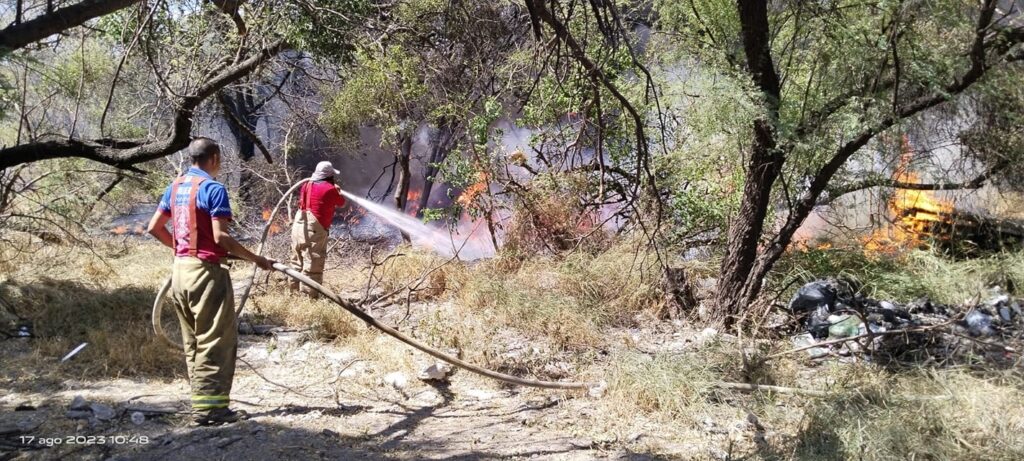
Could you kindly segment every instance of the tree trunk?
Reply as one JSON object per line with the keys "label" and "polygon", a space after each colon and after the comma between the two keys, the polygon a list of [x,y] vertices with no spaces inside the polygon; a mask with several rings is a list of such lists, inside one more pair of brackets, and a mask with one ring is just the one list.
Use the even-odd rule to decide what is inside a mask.
{"label": "tree trunk", "polygon": [[399,170],[398,186],[394,194],[396,208],[400,211],[405,211],[408,199],[408,194],[410,183],[410,163],[412,143],[412,136],[405,134],[400,134],[398,138],[398,150],[396,153],[396,166]]}
{"label": "tree trunk", "polygon": [[[398,185],[394,195],[396,207],[400,212],[404,212],[406,208],[410,183],[410,163],[412,144],[412,135],[407,133],[401,133],[398,138],[398,149],[396,153],[396,166],[399,170]],[[411,240],[409,235],[403,230],[401,233],[404,241],[408,242]]]}
{"label": "tree trunk", "polygon": [[17,145],[0,149],[0,170],[37,161],[56,158],[83,158],[119,168],[138,170],[134,165],[167,156],[188,146],[193,126],[194,111],[202,102],[227,86],[250,74],[259,66],[274,56],[286,46],[285,40],[276,40],[267,47],[255,53],[243,61],[222,70],[188,94],[175,98],[173,116],[170,121],[172,131],[162,139],[96,139],[92,140],[72,139],[54,139]]}
{"label": "tree trunk", "polygon": [[[92,19],[109,14],[136,4],[140,0],[82,0],[82,1],[53,10],[49,7],[45,13],[28,20],[22,20],[22,7],[16,7],[16,22],[0,30],[0,49],[13,51],[50,36],[78,26]],[[19,6],[24,2],[18,2]]]}
{"label": "tree trunk", "polygon": [[438,167],[446,158],[452,148],[451,143],[454,137],[454,130],[450,125],[444,124],[436,130],[431,144],[430,155],[425,169],[424,178],[424,186],[418,202],[418,208],[416,212],[416,217],[422,219],[423,215],[423,210],[428,206],[430,196],[435,180],[435,178],[439,171]]}
{"label": "tree trunk", "polygon": [[[255,133],[260,117],[259,112],[255,106],[254,98],[251,92],[246,90],[224,92],[224,108],[232,112],[234,119],[225,113],[226,121],[233,139],[238,150],[238,157],[241,163],[249,163],[256,155],[256,144],[249,133]],[[253,194],[252,187],[255,182],[255,177],[250,170],[243,165],[239,174],[239,198],[244,203],[253,204]],[[239,126],[235,121],[241,122],[244,126]]]}
{"label": "tree trunk", "polygon": [[[794,142],[789,140],[783,148],[777,146],[775,126],[777,120],[780,83],[772,62],[767,14],[767,2],[763,0],[737,0],[742,37],[749,75],[762,94],[765,116],[754,122],[752,146],[739,214],[730,225],[727,252],[722,264],[717,296],[717,315],[728,324],[760,294],[764,278],[783,254],[800,226],[813,210],[822,194],[849,159],[875,137],[903,120],[950,100],[953,95],[961,94],[979,81],[993,65],[991,59],[996,56],[1004,63],[1015,62],[1019,55],[1010,52],[1012,47],[1024,41],[1024,34],[1011,35],[1007,42],[986,40],[996,11],[996,2],[989,0],[983,2],[970,55],[971,66],[967,71],[939,90],[899,103],[894,99],[892,113],[847,139],[824,165],[813,174],[790,208],[783,225],[771,241],[764,238],[764,222],[771,204],[771,192],[782,171],[786,150],[792,148]],[[847,103],[842,101],[838,106],[826,110],[825,117]]]}
{"label": "tree trunk", "polygon": [[771,54],[766,2],[762,0],[737,0],[741,27],[741,32],[747,64],[747,71],[761,92],[762,102],[766,110],[765,116],[754,121],[752,129],[753,137],[739,213],[729,225],[727,252],[721,266],[721,274],[717,288],[715,317],[729,326],[735,319],[735,315],[744,309],[759,294],[762,280],[752,280],[751,276],[758,256],[758,249],[771,201],[772,189],[781,172],[785,157],[777,148],[774,129],[778,116],[779,99],[781,91],[779,78],[774,66]]}

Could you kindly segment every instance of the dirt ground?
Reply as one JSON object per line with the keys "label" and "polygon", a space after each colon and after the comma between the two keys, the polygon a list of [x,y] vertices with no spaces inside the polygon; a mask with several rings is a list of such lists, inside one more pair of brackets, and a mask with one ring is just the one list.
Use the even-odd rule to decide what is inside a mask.
{"label": "dirt ground", "polygon": [[[703,444],[682,446],[655,427],[637,427],[623,436],[597,432],[588,420],[598,411],[599,400],[580,393],[506,387],[459,370],[445,382],[423,382],[412,373],[393,370],[342,345],[309,340],[303,334],[283,332],[276,336],[243,336],[232,397],[234,407],[249,412],[249,420],[227,426],[204,428],[189,427],[186,380],[142,379],[66,380],[44,369],[14,371],[4,367],[3,387],[13,391],[0,397],[0,460],[72,459],[177,460],[204,459],[547,459],[552,460],[722,458],[723,450]],[[115,410],[111,419],[69,417],[69,407],[78,395],[88,404],[104,404]],[[0,342],[3,357],[26,358],[30,352],[27,339]],[[380,343],[397,349],[391,353],[408,354],[410,363],[424,364],[426,358],[383,336]],[[132,421],[133,412],[145,416],[145,421]]]}

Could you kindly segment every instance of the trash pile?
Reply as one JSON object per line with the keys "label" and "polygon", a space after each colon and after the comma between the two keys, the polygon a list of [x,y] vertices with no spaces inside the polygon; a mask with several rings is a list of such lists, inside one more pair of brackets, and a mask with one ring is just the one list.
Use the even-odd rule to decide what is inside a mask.
{"label": "trash pile", "polygon": [[998,343],[1001,339],[1018,336],[1013,334],[1024,330],[1024,319],[1021,300],[1013,298],[998,286],[990,289],[986,300],[977,304],[957,307],[937,304],[923,298],[903,304],[892,301],[868,298],[857,292],[850,283],[835,279],[814,280],[802,286],[790,301],[789,310],[802,321],[802,328],[805,332],[793,338],[794,345],[799,348],[806,347],[809,355],[816,358],[834,354],[845,355],[867,351],[874,352],[886,351],[892,355],[901,355],[908,351],[949,354],[950,346],[962,340],[1001,349],[1003,353],[1016,352],[1014,348]]}

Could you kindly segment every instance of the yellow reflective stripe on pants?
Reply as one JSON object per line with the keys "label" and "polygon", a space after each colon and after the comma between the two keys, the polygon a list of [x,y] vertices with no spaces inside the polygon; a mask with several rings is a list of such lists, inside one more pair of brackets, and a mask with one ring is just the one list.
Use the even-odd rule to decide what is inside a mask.
{"label": "yellow reflective stripe on pants", "polygon": [[205,409],[220,408],[225,408],[229,406],[230,400],[229,396],[223,395],[210,396],[199,395],[195,396],[192,396],[192,408],[201,410]]}
{"label": "yellow reflective stripe on pants", "polygon": [[191,407],[195,410],[203,410],[221,408],[227,408],[229,405],[228,401],[223,403],[193,403]]}

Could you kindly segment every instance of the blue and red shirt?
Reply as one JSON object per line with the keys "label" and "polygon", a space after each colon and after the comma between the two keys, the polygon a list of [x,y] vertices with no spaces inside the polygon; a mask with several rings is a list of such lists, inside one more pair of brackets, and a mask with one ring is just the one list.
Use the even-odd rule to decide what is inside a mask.
{"label": "blue and red shirt", "polygon": [[[195,225],[197,232],[196,257],[207,262],[219,263],[221,258],[227,256],[227,251],[217,245],[213,237],[212,219],[230,220],[232,215],[227,192],[225,186],[215,180],[206,172],[196,167],[191,167],[184,175],[186,180],[180,183],[174,197],[172,198],[173,183],[167,187],[158,206],[158,210],[171,218],[172,229],[175,245],[175,256],[189,256],[191,226]],[[188,211],[192,185],[191,179],[201,180],[195,195],[195,223],[190,223]],[[175,215],[171,209],[184,210]]]}

